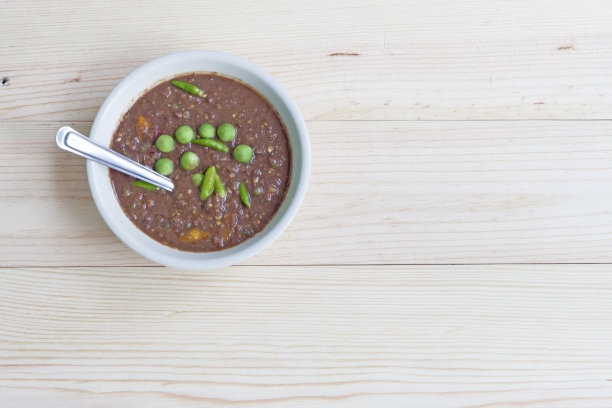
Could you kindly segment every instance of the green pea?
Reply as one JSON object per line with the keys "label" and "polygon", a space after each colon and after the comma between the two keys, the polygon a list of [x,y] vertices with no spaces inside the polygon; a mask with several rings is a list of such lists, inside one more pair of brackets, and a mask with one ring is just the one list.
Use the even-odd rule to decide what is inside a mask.
{"label": "green pea", "polygon": [[207,170],[204,175],[200,191],[200,199],[205,200],[212,195],[214,189],[214,185],[216,170],[214,166],[210,166]]}
{"label": "green pea", "polygon": [[[160,188],[154,185],[147,182],[141,180],[137,180],[132,183],[132,185],[138,187],[143,188],[150,191],[158,191]],[[135,208],[135,205],[134,207],[131,208]]]}
{"label": "green pea", "polygon": [[173,162],[168,158],[162,158],[158,160],[157,160],[154,167],[155,167],[155,171],[162,175],[166,176],[171,174],[173,171]]}
{"label": "green pea", "polygon": [[212,125],[208,123],[203,123],[198,129],[198,133],[202,138],[209,139],[213,139],[215,135],[215,129]]}
{"label": "green pea", "polygon": [[193,142],[213,149],[219,151],[227,153],[229,151],[228,147],[224,144],[216,140],[210,139],[197,139],[193,141]]}
{"label": "green pea", "polygon": [[194,173],[191,178],[194,186],[199,187],[201,184],[203,179],[203,175],[200,173]]}
{"label": "green pea", "polygon": [[220,195],[222,197],[221,198],[225,199],[227,194],[226,191],[225,187],[222,182],[217,172],[215,172],[214,181],[214,191],[215,193]]}
{"label": "green pea", "polygon": [[239,195],[242,202],[245,206],[249,208],[251,207],[251,203],[250,196],[246,187],[243,183],[239,183]]}
{"label": "green pea", "polygon": [[199,162],[199,157],[194,153],[190,151],[183,153],[181,157],[180,158],[180,164],[183,169],[188,170],[192,170],[198,166]]}
{"label": "green pea", "polygon": [[219,139],[225,142],[231,141],[236,135],[236,129],[229,123],[225,123],[221,125],[220,125],[217,130],[217,135]]}
{"label": "green pea", "polygon": [[164,135],[159,136],[156,141],[156,146],[161,152],[165,152],[166,153],[172,151],[174,147],[174,139],[169,135],[164,134]]}
{"label": "green pea", "polygon": [[182,144],[186,144],[190,142],[194,139],[194,132],[192,128],[186,125],[183,125],[176,129],[175,133],[175,137],[178,142]]}
{"label": "green pea", "polygon": [[234,158],[239,162],[243,163],[247,163],[252,160],[253,155],[253,151],[251,147],[247,145],[243,144],[242,144],[235,147],[233,153]]}

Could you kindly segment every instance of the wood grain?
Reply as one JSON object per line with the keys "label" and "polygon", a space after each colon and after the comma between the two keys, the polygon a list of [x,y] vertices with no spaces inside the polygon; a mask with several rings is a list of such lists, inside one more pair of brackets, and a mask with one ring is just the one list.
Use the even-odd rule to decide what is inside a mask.
{"label": "wood grain", "polygon": [[[0,120],[91,121],[103,99],[124,76],[145,62],[168,53],[191,49],[209,49],[227,52],[247,58],[272,73],[296,99],[306,118],[312,120],[507,119],[612,119],[612,83],[610,79],[612,28],[612,11],[608,0],[591,1],[586,5],[571,0],[521,1],[376,1],[322,2],[314,6],[309,2],[251,2],[243,0],[224,1],[222,8],[194,0],[168,3],[148,2],[145,7],[127,1],[91,2],[22,1],[9,3],[1,12],[0,77],[10,77],[10,86],[0,87]],[[249,10],[230,16],[229,10]]]}
{"label": "wood grain", "polygon": [[[612,9],[609,1],[519,0],[297,2],[229,0],[218,4],[193,0],[133,2],[15,1],[0,1],[0,139],[3,143],[0,184],[0,408],[247,407],[418,408],[612,407],[612,138],[612,83]],[[158,56],[190,49],[219,50],[244,57],[269,71],[294,97],[308,122],[313,152],[313,170],[308,194],[294,222],[273,245],[243,265],[205,273],[160,268],[135,254],[114,236],[97,213],[87,185],[84,160],[58,150],[53,139],[58,127],[68,124],[87,134],[97,109],[113,87],[132,70]]]}
{"label": "wood grain", "polygon": [[612,398],[612,346],[612,274],[610,265],[538,266],[472,266],[232,267],[219,272],[193,273],[165,269],[126,268],[0,269],[0,405],[4,408],[45,405],[42,401],[54,401],[57,406],[135,407],[383,407],[549,407],[554,406],[607,407]]}
{"label": "wood grain", "polygon": [[[566,262],[611,262],[612,214],[609,208],[612,196],[612,129],[606,121],[577,122],[359,122],[308,122],[313,151],[313,169],[307,197],[296,218],[278,241],[248,264],[404,264]],[[0,235],[0,264],[6,266],[151,265],[120,242],[105,225],[92,202],[86,179],[84,161],[58,149],[53,140],[60,123],[5,123],[0,125],[0,139],[5,141],[3,170],[0,174],[0,210],[5,215]],[[76,128],[86,133],[90,124],[75,124]]]}

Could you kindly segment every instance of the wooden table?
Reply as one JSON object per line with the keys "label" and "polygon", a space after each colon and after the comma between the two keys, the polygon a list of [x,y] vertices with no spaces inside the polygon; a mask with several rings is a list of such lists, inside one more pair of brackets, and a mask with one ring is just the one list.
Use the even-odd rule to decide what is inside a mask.
{"label": "wooden table", "polygon": [[[571,407],[612,407],[612,53],[612,10],[609,1],[456,1],[232,2],[150,2],[3,1],[0,17],[0,135],[3,145],[0,178],[0,407]],[[306,118],[313,150],[312,178],[305,202],[291,226],[271,247],[241,265],[206,273],[169,270],[135,255],[111,233],[94,207],[87,184],[84,161],[58,149],[53,138],[59,126],[70,125],[86,134],[103,99],[124,76],[145,62],[165,54],[188,49],[219,50],[247,58],[273,74],[296,100]]]}

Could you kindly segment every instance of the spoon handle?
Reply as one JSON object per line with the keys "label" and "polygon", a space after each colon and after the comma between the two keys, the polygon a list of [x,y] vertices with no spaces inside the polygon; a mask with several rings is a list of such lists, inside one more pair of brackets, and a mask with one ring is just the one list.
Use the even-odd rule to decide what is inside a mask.
{"label": "spoon handle", "polygon": [[56,137],[56,141],[59,147],[65,150],[76,154],[88,159],[102,164],[114,169],[152,184],[169,191],[172,191],[174,187],[173,182],[168,178],[161,175],[153,170],[142,165],[114,151],[99,144],[69,127],[63,127],[59,129]]}

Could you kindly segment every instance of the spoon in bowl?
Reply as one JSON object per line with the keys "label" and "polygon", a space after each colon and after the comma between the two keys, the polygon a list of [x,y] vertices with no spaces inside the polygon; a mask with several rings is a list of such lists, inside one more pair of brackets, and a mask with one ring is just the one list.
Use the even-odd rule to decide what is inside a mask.
{"label": "spoon in bowl", "polygon": [[71,128],[66,126],[59,129],[56,137],[56,141],[59,147],[65,150],[114,169],[169,191],[174,190],[174,183],[168,178],[161,175],[153,170],[138,163],[94,141]]}

